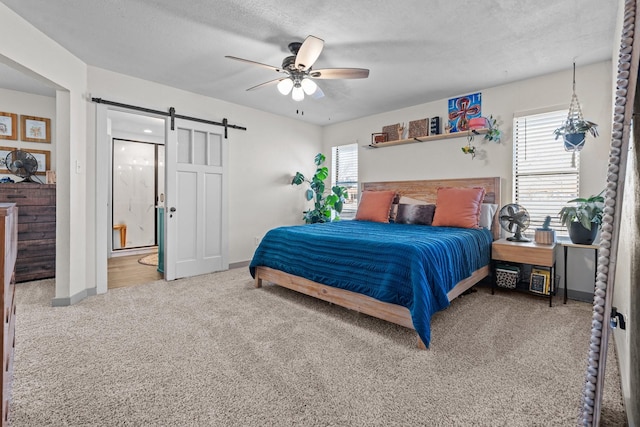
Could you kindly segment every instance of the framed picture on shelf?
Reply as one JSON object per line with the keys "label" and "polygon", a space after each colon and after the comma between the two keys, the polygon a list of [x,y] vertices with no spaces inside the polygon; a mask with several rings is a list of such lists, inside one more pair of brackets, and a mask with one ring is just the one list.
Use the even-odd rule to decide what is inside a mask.
{"label": "framed picture on shelf", "polygon": [[21,115],[21,123],[22,141],[34,142],[51,143],[51,120],[47,118],[43,118],[32,116]]}
{"label": "framed picture on shelf", "polygon": [[550,288],[550,271],[545,269],[537,268],[533,268],[531,272],[530,281],[530,286],[529,291],[545,295],[549,294]]}
{"label": "framed picture on shelf", "polygon": [[385,133],[372,133],[372,144],[376,145],[375,144],[383,142],[387,142],[387,134]]}
{"label": "framed picture on shelf", "polygon": [[0,112],[0,139],[17,140],[18,136],[17,114],[6,112]]}
{"label": "framed picture on shelf", "polygon": [[411,138],[423,137],[429,135],[429,130],[428,132],[429,127],[428,123],[430,123],[428,118],[417,120],[409,121],[409,126],[408,137]]}

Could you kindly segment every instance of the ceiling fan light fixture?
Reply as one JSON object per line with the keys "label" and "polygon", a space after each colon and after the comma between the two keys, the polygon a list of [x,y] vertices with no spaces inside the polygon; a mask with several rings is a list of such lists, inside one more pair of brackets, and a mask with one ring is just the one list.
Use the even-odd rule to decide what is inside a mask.
{"label": "ceiling fan light fixture", "polygon": [[299,83],[296,83],[293,88],[292,93],[292,99],[295,101],[302,101],[304,98],[304,91]]}
{"label": "ceiling fan light fixture", "polygon": [[301,86],[304,91],[305,95],[312,95],[316,91],[318,87],[316,83],[312,80],[308,78],[304,78],[301,82]]}
{"label": "ceiling fan light fixture", "polygon": [[279,92],[283,95],[288,95],[291,91],[294,85],[293,81],[289,78],[285,78],[278,83],[277,87]]}

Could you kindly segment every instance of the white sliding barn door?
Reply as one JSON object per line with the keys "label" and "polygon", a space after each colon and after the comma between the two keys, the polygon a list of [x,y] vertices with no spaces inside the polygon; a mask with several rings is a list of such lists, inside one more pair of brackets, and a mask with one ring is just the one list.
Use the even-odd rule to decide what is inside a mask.
{"label": "white sliding barn door", "polygon": [[165,233],[165,279],[170,280],[198,275],[228,269],[227,167],[227,142],[222,136],[223,128],[191,121],[175,119],[175,130],[170,130],[170,120],[167,120],[166,143],[166,190]]}

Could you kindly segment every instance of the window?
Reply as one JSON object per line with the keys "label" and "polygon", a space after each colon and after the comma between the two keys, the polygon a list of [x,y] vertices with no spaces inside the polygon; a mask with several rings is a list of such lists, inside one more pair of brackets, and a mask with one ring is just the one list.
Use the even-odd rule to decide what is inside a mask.
{"label": "window", "polygon": [[529,231],[540,227],[547,216],[551,216],[551,226],[561,235],[567,235],[567,230],[560,225],[558,213],[567,201],[579,196],[579,152],[574,153],[565,151],[562,139],[555,140],[553,131],[565,121],[568,111],[562,110],[545,113],[516,117],[514,121],[513,189],[514,203],[520,204],[529,212],[530,218]]}
{"label": "window", "polygon": [[348,197],[343,207],[342,215],[340,215],[342,219],[353,219],[357,210],[358,204],[358,147],[356,143],[351,144],[332,147],[332,167],[331,186],[339,185],[348,188]]}

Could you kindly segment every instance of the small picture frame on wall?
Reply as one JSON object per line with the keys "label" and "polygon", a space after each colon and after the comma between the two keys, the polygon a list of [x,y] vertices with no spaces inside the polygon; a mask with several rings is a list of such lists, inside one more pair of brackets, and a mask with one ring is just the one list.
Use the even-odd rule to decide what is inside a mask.
{"label": "small picture frame on wall", "polygon": [[17,140],[18,136],[17,114],[6,112],[0,112],[0,139],[13,140]]}
{"label": "small picture frame on wall", "polygon": [[51,143],[51,120],[47,118],[43,118],[32,116],[21,115],[21,123],[22,141],[32,142]]}
{"label": "small picture frame on wall", "polygon": [[50,170],[50,151],[29,149],[30,150],[23,150],[29,152],[35,157],[38,162],[38,168],[36,174],[39,175],[46,175],[46,171]]}

